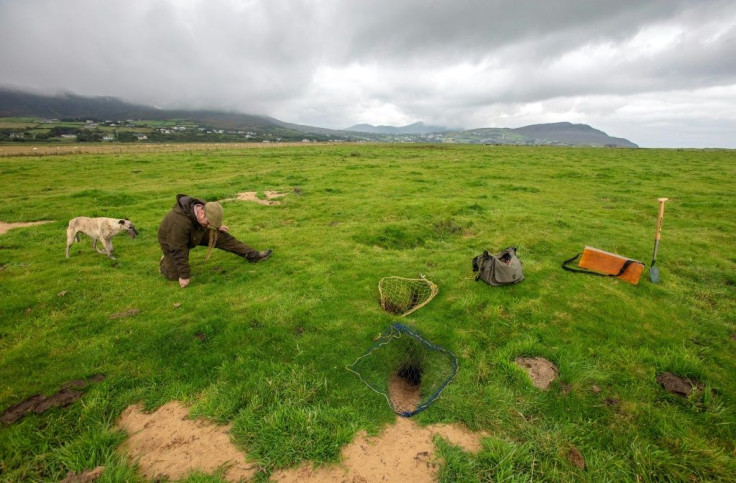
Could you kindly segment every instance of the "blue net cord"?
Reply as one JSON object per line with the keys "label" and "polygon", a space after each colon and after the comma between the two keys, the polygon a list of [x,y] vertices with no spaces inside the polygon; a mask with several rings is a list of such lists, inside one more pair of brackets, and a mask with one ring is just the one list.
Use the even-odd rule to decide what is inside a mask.
{"label": "blue net cord", "polygon": [[[413,329],[400,323],[395,323],[385,330],[376,343],[353,363],[346,368],[355,374],[369,387],[374,391],[384,396],[393,411],[403,417],[410,417],[424,410],[434,402],[445,388],[454,378],[458,370],[457,356],[442,347],[431,343],[425,339]],[[379,388],[377,383],[367,380],[360,371],[360,367],[367,361],[369,357],[392,342],[399,340],[403,336],[409,337],[412,341],[416,341],[426,350],[427,354],[436,354],[435,359],[447,361],[448,369],[447,375],[439,381],[433,391],[422,399],[416,407],[411,410],[404,410],[396,406],[389,396],[388,391],[383,390],[383,384]]]}

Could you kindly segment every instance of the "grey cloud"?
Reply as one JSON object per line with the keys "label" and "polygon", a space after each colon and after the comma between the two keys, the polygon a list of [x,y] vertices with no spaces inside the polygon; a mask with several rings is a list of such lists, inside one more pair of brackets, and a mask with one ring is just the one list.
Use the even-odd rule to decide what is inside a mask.
{"label": "grey cloud", "polygon": [[[736,86],[736,9],[731,0],[563,0],[544,2],[533,0],[456,0],[450,1],[390,0],[131,0],[124,2],[89,0],[0,0],[0,85],[69,90],[85,95],[113,95],[130,101],[179,108],[213,108],[272,115],[287,121],[341,128],[356,122],[386,123],[390,120],[464,126],[531,120],[539,105],[548,110],[537,114],[539,119],[560,115],[594,119],[624,125],[625,109],[601,110],[597,99],[616,98],[616,104],[640,103],[678,91],[697,93],[709,99],[708,87]],[[713,116],[733,122],[736,106],[726,101]],[[704,112],[690,122],[710,126]],[[686,124],[687,108],[675,114]],[[648,45],[645,33],[654,43],[665,40],[664,45]]]}
{"label": "grey cloud", "polygon": [[531,40],[540,49],[539,56],[544,57],[584,41],[588,42],[606,38],[621,39],[636,32],[642,24],[663,19],[675,14],[689,4],[679,0],[640,1],[628,0],[615,2],[570,0],[550,2],[527,1],[483,1],[428,2],[419,0],[397,2],[383,1],[341,2],[340,18],[349,18],[351,48],[347,53],[350,58],[393,59],[412,56],[477,59],[503,47]]}

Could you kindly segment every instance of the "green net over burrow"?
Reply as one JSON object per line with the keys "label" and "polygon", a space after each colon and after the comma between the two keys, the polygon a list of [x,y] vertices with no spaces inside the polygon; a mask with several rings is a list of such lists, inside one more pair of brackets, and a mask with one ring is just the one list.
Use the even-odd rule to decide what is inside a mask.
{"label": "green net over burrow", "polygon": [[347,368],[354,373],[371,389],[385,397],[393,411],[403,417],[410,417],[424,410],[432,404],[456,375],[458,368],[457,357],[452,353],[439,346],[427,341],[413,329],[398,323],[392,325],[383,332],[370,349]]}

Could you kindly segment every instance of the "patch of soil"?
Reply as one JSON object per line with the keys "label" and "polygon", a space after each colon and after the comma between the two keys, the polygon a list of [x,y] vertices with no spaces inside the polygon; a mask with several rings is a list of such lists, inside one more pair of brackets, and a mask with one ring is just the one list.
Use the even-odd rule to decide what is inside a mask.
{"label": "patch of soil", "polygon": [[129,406],[122,414],[119,425],[131,435],[121,449],[139,463],[143,476],[147,479],[169,478],[175,480],[182,479],[195,470],[210,474],[225,465],[224,477],[229,481],[249,480],[259,471],[256,464],[246,462],[245,456],[232,444],[228,433],[230,426],[219,426],[205,421],[188,419],[188,408],[175,401],[166,404],[152,413],[144,413],[140,405]]}
{"label": "patch of soil", "polygon": [[669,372],[665,372],[656,376],[657,382],[668,392],[683,397],[688,397],[694,389],[701,391],[705,388],[702,382],[689,379],[678,376]]}
{"label": "patch of soil", "polygon": [[113,319],[118,318],[122,318],[132,316],[137,314],[141,311],[138,309],[130,309],[123,312],[111,314],[109,318]]}
{"label": "patch of soil", "polygon": [[97,481],[101,476],[104,470],[104,466],[99,466],[95,468],[78,474],[74,472],[69,472],[61,483],[91,483]]}
{"label": "patch of soil", "polygon": [[618,407],[621,403],[619,398],[617,397],[609,397],[611,398],[607,398],[603,399],[603,403],[607,406],[612,407]]}
{"label": "patch of soil", "polygon": [[104,375],[95,375],[87,381],[83,380],[75,380],[64,383],[58,392],[48,397],[41,394],[34,395],[19,403],[6,409],[0,417],[0,422],[7,425],[12,424],[30,412],[40,414],[54,407],[67,407],[82,397],[84,393],[75,389],[82,389],[90,383],[95,383],[104,379]]}
{"label": "patch of soil", "polygon": [[0,421],[7,425],[11,424],[21,418],[26,414],[34,410],[46,397],[43,395],[38,394],[30,397],[19,403],[6,409],[0,417]]}
{"label": "patch of soil", "polygon": [[440,462],[435,455],[434,435],[438,435],[450,443],[470,452],[477,452],[482,448],[481,439],[485,434],[471,432],[462,426],[441,424],[421,427],[409,418],[397,418],[396,424],[388,427],[377,437],[367,437],[364,432],[359,433],[355,440],[341,451],[342,462],[338,465],[332,465],[315,468],[307,462],[298,468],[274,472],[270,479],[280,482],[355,482],[391,481],[419,483],[436,481],[438,467]]}
{"label": "patch of soil", "polygon": [[278,205],[282,203],[279,201],[273,201],[274,198],[279,198],[285,196],[285,194],[274,191],[266,191],[265,194],[267,199],[263,200],[257,197],[257,192],[248,192],[238,193],[237,200],[242,201],[250,201],[258,203],[264,205]]}
{"label": "patch of soil", "polygon": [[38,414],[40,414],[54,407],[65,407],[70,405],[74,402],[82,397],[83,393],[74,389],[62,388],[58,392],[51,396],[43,399],[34,407],[33,411]]}
{"label": "patch of soil", "polygon": [[397,373],[392,375],[388,383],[388,392],[392,407],[399,413],[410,413],[414,411],[420,403],[421,397],[421,386],[419,382],[415,383],[406,377]]}
{"label": "patch of soil", "polygon": [[526,370],[532,380],[534,386],[542,390],[548,390],[552,382],[556,379],[559,374],[559,369],[550,361],[541,357],[527,358],[518,357],[514,360],[516,364]]}
{"label": "patch of soil", "polygon": [[574,446],[569,449],[568,455],[568,460],[575,466],[579,468],[585,470],[586,466],[584,458],[581,452]]}
{"label": "patch of soil", "polygon": [[82,379],[77,379],[79,380],[75,380],[67,382],[62,385],[62,389],[82,389],[86,387],[87,383],[86,381]]}
{"label": "patch of soil", "polygon": [[34,226],[44,224],[51,223],[51,220],[44,221],[28,222],[10,223],[0,222],[0,235],[6,234],[10,229],[26,227]]}
{"label": "patch of soil", "polygon": [[[137,461],[145,478],[150,479],[164,478],[181,479],[194,470],[210,474],[223,465],[229,465],[223,476],[228,481],[248,480],[257,474],[257,464],[246,462],[246,456],[235,448],[228,435],[229,426],[219,427],[210,422],[187,419],[189,409],[174,400],[150,414],[143,413],[140,406],[131,406],[123,412],[119,425],[130,434],[129,440],[121,447],[133,461]],[[481,440],[487,433],[473,433],[461,425],[439,424],[423,427],[408,418],[397,418],[395,424],[388,427],[377,437],[368,437],[365,432],[360,432],[353,441],[342,450],[340,464],[315,468],[308,462],[297,468],[273,472],[271,480],[285,482],[350,482],[389,481],[436,482],[438,466],[433,439],[436,435],[468,452],[478,452],[482,447]]]}

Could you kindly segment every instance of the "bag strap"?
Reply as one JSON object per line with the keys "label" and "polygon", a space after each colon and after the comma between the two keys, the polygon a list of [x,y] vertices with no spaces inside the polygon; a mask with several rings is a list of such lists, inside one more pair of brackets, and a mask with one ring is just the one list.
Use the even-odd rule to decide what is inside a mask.
{"label": "bag strap", "polygon": [[576,273],[581,273],[599,276],[603,276],[616,277],[621,276],[632,263],[641,263],[631,259],[627,259],[620,270],[617,274],[604,274],[592,271],[585,269],[574,269],[566,266],[578,259],[583,253],[579,253],[571,258],[563,262],[562,267],[564,270]]}

